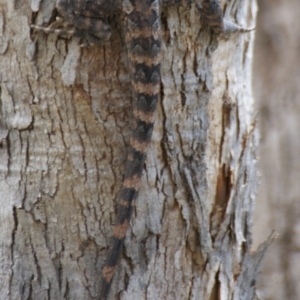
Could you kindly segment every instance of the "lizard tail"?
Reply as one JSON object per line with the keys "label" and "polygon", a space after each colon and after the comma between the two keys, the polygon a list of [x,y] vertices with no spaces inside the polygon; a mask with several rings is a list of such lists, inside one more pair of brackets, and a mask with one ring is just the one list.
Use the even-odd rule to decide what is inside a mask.
{"label": "lizard tail", "polygon": [[147,151],[151,139],[154,123],[155,113],[160,91],[160,73],[161,51],[160,0],[123,0],[123,9],[125,16],[125,35],[132,79],[132,84],[135,95],[135,102],[133,107],[134,125],[130,142],[125,170],[125,174],[122,189],[119,196],[116,223],[113,232],[113,244],[102,271],[101,290],[101,300],[107,299],[112,281],[120,256],[132,213],[133,207],[133,203],[137,198]]}

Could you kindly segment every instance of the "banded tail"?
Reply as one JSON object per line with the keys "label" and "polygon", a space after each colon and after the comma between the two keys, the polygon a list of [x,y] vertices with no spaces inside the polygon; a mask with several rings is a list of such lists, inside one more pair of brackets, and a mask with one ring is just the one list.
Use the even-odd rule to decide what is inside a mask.
{"label": "banded tail", "polygon": [[125,17],[125,35],[132,79],[131,79],[135,97],[133,111],[135,122],[130,141],[122,189],[119,196],[116,223],[113,232],[113,244],[102,272],[100,298],[102,300],[107,299],[112,281],[120,256],[132,213],[133,207],[133,201],[137,199],[145,160],[148,147],[151,139],[154,123],[156,108],[160,90],[161,37],[160,12],[159,0],[123,0],[123,10]]}

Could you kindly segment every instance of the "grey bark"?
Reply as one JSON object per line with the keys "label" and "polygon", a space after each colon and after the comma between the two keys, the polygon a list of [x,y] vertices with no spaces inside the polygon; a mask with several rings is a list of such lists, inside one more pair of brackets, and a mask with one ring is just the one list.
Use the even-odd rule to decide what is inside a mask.
{"label": "grey bark", "polygon": [[300,185],[298,184],[300,176],[300,147],[299,138],[300,124],[299,120],[300,110],[300,88],[299,84],[300,72],[299,66],[300,62],[299,50],[300,40],[299,32],[300,24],[299,16],[300,10],[300,3],[296,0],[285,1],[281,0],[272,1],[260,0],[257,28],[257,37],[255,49],[254,72],[254,84],[255,96],[258,101],[261,133],[260,162],[259,167],[261,174],[261,183],[258,196],[254,227],[254,244],[261,242],[269,233],[270,228],[275,229],[279,236],[268,252],[259,281],[259,289],[261,297],[265,299],[279,300],[283,299],[296,300],[300,299],[300,287],[299,283],[300,265],[300,225],[299,221],[300,209]]}
{"label": "grey bark", "polygon": [[[97,299],[101,267],[109,246],[116,206],[115,199],[121,185],[130,129],[132,95],[121,22],[117,17],[112,20],[113,34],[110,43],[102,47],[81,48],[79,39],[73,38],[69,40],[39,33],[30,35],[30,22],[40,25],[49,23],[55,2],[31,1],[31,8],[26,1],[1,4],[1,146],[1,229],[0,233],[1,249],[1,299]],[[184,8],[167,8],[164,12],[164,60],[162,70],[162,98],[159,106],[153,139],[146,164],[141,192],[135,208],[122,257],[113,285],[110,299],[253,299],[255,295],[255,283],[261,259],[270,240],[262,244],[255,253],[251,247],[251,232],[253,209],[257,184],[256,167],[257,134],[251,85],[251,68],[254,33],[236,34],[229,39],[221,39],[201,26],[199,11],[193,6]],[[236,1],[227,4],[225,11],[227,17],[232,16],[243,27],[253,27],[256,13],[255,0]]]}

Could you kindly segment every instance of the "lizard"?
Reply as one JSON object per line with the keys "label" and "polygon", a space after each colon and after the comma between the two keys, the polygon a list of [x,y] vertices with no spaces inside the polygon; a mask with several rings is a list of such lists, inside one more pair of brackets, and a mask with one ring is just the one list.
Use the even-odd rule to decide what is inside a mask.
{"label": "lizard", "polygon": [[[204,0],[200,3],[194,0],[83,0],[58,0],[56,6],[63,19],[58,18],[53,27],[43,27],[35,25],[30,26],[36,30],[41,30],[45,32],[54,32],[61,35],[70,34],[87,40],[86,45],[101,44],[107,42],[111,35],[111,28],[105,21],[108,16],[121,12],[124,18],[124,32],[130,68],[132,86],[135,96],[133,107],[134,122],[135,124],[131,135],[122,187],[118,197],[118,204],[117,215],[113,232],[113,243],[101,272],[100,285],[100,300],[104,300],[108,298],[113,277],[121,255],[125,237],[131,217],[134,203],[137,198],[147,152],[151,139],[154,124],[156,107],[160,94],[160,68],[162,57],[162,31],[160,18],[162,5],[183,5],[196,3],[201,10],[203,23],[207,25],[217,34],[229,34],[233,32],[247,32],[251,30],[241,27],[230,21],[224,19],[219,0]],[[66,21],[73,29],[54,29]]]}

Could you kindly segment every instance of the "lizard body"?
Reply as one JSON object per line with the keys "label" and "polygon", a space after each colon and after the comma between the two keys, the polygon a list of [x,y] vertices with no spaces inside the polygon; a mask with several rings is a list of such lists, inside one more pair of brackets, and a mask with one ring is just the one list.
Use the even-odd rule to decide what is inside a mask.
{"label": "lizard body", "polygon": [[[117,13],[123,13],[125,25],[125,37],[131,74],[131,80],[135,98],[133,107],[134,125],[131,136],[122,188],[118,198],[117,216],[113,233],[113,242],[101,274],[100,293],[100,299],[104,300],[108,298],[112,281],[120,256],[132,213],[133,203],[137,198],[144,164],[153,129],[155,112],[160,93],[160,74],[162,34],[160,18],[162,5],[180,5],[191,4],[197,0],[74,0],[58,0],[57,8],[63,19],[73,26],[72,30],[44,28],[32,24],[32,28],[49,32],[55,32],[59,34],[70,34],[83,38],[90,44],[99,44],[107,42],[111,35],[111,28],[106,21],[107,17]],[[241,31],[250,31],[223,19],[222,12],[218,0],[202,0],[201,5],[203,20],[215,33],[221,33]]]}
{"label": "lizard body", "polygon": [[150,142],[154,123],[154,117],[160,90],[161,37],[160,14],[160,9],[159,0],[123,0],[123,10],[125,17],[125,36],[127,47],[129,62],[132,76],[131,80],[135,96],[133,111],[135,126],[132,131],[125,170],[125,174],[122,189],[119,197],[116,224],[113,231],[113,245],[102,272],[101,289],[101,299],[106,299],[108,295],[114,272],[118,262],[129,223],[132,212],[132,206],[133,202],[137,197],[148,146]]}

